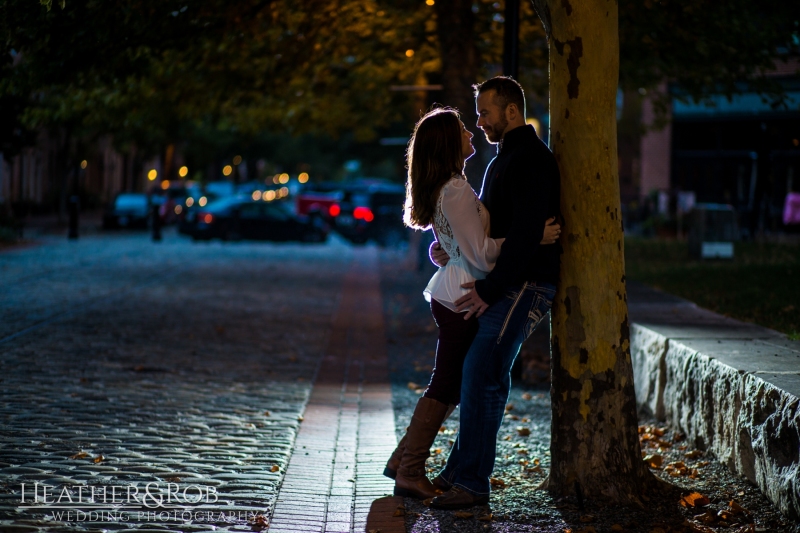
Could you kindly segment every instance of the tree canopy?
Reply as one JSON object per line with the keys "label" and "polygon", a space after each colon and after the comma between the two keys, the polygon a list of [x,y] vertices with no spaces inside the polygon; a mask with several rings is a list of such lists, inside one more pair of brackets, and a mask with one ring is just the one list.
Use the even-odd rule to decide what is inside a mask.
{"label": "tree canopy", "polygon": [[[439,83],[453,72],[452,63],[459,61],[459,48],[442,51],[442,27],[457,26],[456,10],[444,9],[454,0],[302,0],[202,0],[198,2],[132,0],[110,3],[97,0],[69,0],[52,4],[47,0],[3,0],[0,96],[11,117],[0,134],[7,153],[13,144],[31,140],[15,133],[21,124],[29,128],[67,126],[81,136],[113,133],[117,143],[134,141],[142,148],[163,146],[200,128],[248,137],[269,133],[341,135],[345,131],[361,142],[376,138],[378,131],[396,122],[411,126],[416,110],[433,100],[452,105],[468,101],[451,93],[429,95],[392,91],[391,86]],[[752,3],[739,0],[721,3],[710,0],[632,0],[620,5],[621,85],[627,88],[650,88],[666,80],[675,82],[688,95],[699,99],[713,93],[732,94],[747,85],[779,98],[779,88],[765,75],[776,59],[798,54],[798,6],[793,2]],[[501,73],[503,4],[489,0],[471,2],[474,45],[479,50],[469,77],[483,77]],[[521,79],[531,98],[547,102],[547,40],[530,3],[523,3],[521,34]],[[459,82],[467,98],[471,94],[467,83]]]}

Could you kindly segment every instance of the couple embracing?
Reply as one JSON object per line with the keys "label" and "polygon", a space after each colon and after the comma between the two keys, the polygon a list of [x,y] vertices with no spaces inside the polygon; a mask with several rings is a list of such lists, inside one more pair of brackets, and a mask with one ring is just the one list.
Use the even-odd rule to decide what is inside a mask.
{"label": "couple embracing", "polygon": [[[431,248],[431,259],[440,267],[424,291],[439,331],[434,370],[428,387],[419,400],[406,433],[387,464],[384,474],[395,479],[395,495],[431,499],[430,507],[441,509],[460,509],[488,503],[498,434],[511,387],[510,370],[523,341],[529,336],[552,306],[559,272],[560,247],[556,242],[561,229],[554,221],[560,219],[560,185],[558,168],[553,154],[526,122],[524,94],[519,84],[509,77],[496,77],[474,86],[479,123],[489,142],[498,145],[497,155],[487,168],[479,198],[463,176],[464,163],[475,151],[471,143],[472,135],[464,126],[455,110],[440,107],[429,112],[417,124],[407,152],[408,173],[405,223],[413,228],[434,230],[436,241]],[[444,469],[431,481],[426,477],[425,462],[440,426],[460,403],[460,429]]]}

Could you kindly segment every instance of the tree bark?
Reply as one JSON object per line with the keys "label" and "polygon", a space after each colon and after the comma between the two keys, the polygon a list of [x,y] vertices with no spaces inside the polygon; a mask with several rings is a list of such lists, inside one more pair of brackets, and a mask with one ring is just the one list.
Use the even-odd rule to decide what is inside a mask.
{"label": "tree bark", "polygon": [[616,0],[588,0],[571,4],[569,0],[534,0],[534,4],[546,27],[550,49],[550,143],[561,172],[561,210],[564,217],[560,282],[552,310],[552,410],[551,471],[544,486],[559,495],[572,494],[616,503],[641,505],[641,496],[657,483],[641,458],[630,351],[624,268],[623,239],[617,162],[616,99],[619,65],[618,14]]}

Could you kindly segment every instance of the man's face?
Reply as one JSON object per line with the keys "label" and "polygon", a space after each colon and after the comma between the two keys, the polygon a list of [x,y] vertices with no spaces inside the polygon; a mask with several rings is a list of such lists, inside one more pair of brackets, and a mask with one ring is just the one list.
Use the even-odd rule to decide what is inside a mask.
{"label": "man's face", "polygon": [[476,111],[479,117],[477,124],[484,132],[488,142],[495,144],[501,140],[509,122],[505,119],[505,110],[495,103],[496,97],[496,90],[490,90],[479,94],[476,99]]}

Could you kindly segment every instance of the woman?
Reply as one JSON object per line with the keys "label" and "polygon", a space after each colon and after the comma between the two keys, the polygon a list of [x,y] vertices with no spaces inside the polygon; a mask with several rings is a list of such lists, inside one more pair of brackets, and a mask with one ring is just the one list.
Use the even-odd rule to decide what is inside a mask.
{"label": "woman", "polygon": [[[404,222],[415,230],[432,228],[437,240],[450,257],[449,262],[432,277],[424,292],[439,330],[434,369],[427,389],[419,400],[406,433],[387,464],[384,474],[395,479],[394,495],[425,499],[437,495],[437,489],[426,477],[425,464],[431,446],[442,423],[459,404],[463,361],[477,332],[478,322],[474,316],[467,320],[456,310],[455,301],[468,292],[461,285],[484,277],[494,267],[503,239],[489,239],[489,215],[463,175],[465,161],[476,152],[470,141],[473,135],[464,126],[455,110],[448,108],[437,108],[427,113],[416,125],[407,154],[408,177]],[[546,226],[542,244],[554,243],[559,226]]]}

